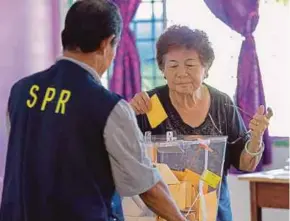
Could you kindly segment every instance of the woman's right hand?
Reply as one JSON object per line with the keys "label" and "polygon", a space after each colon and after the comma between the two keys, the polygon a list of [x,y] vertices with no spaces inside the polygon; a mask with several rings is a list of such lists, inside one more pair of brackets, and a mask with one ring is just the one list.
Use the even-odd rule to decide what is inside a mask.
{"label": "woman's right hand", "polygon": [[151,107],[151,101],[149,95],[145,92],[140,92],[135,95],[129,103],[133,109],[136,114],[136,115],[145,114],[150,111]]}

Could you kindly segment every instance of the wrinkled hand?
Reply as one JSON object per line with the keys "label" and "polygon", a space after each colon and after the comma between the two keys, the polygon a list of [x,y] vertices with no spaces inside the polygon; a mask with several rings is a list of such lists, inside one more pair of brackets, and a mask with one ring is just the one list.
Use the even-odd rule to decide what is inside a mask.
{"label": "wrinkled hand", "polygon": [[257,110],[255,115],[253,117],[249,124],[249,129],[251,129],[251,137],[254,139],[261,141],[265,130],[267,129],[269,125],[269,121],[273,114],[271,110],[269,110],[266,114],[265,112],[265,108],[262,104]]}
{"label": "wrinkled hand", "polygon": [[144,114],[148,112],[151,108],[151,101],[149,95],[145,92],[141,92],[137,94],[136,94],[129,103],[133,109],[136,114],[137,115]]}

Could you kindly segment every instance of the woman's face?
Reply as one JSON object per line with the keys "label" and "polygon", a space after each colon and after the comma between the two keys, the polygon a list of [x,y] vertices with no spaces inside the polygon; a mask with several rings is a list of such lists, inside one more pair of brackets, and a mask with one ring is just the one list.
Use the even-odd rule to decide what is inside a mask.
{"label": "woman's face", "polygon": [[199,89],[202,84],[203,80],[205,76],[205,69],[201,63],[198,55],[196,51],[191,49],[181,48],[175,48],[177,49],[172,49],[165,55],[164,62],[164,70],[163,72],[165,76],[168,83],[169,89],[173,90],[179,93],[190,94],[194,93],[198,89]]}

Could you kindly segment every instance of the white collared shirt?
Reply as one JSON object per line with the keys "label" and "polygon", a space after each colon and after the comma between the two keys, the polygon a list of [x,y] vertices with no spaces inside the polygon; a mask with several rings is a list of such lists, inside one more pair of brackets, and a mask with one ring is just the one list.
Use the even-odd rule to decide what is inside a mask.
{"label": "white collared shirt", "polygon": [[71,62],[76,64],[80,66],[91,74],[95,79],[97,81],[101,83],[101,80],[99,75],[93,68],[86,64],[80,61],[69,57],[63,56],[62,56],[58,58],[57,61],[62,60],[64,60],[71,61]]}

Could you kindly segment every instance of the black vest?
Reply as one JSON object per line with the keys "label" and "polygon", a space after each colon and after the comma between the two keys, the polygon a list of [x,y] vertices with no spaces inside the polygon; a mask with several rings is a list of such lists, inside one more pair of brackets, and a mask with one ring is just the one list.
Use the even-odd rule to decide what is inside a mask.
{"label": "black vest", "polygon": [[104,144],[103,133],[108,116],[120,99],[120,97],[108,91],[87,71],[71,61],[61,60],[47,70],[22,79],[14,85],[11,91],[8,108],[11,122],[11,128],[8,149],[1,208],[0,213],[0,221],[103,221],[112,219],[117,217],[112,208],[112,202],[113,196],[120,214],[119,219],[123,219],[119,196],[115,194],[115,188],[108,155]]}

